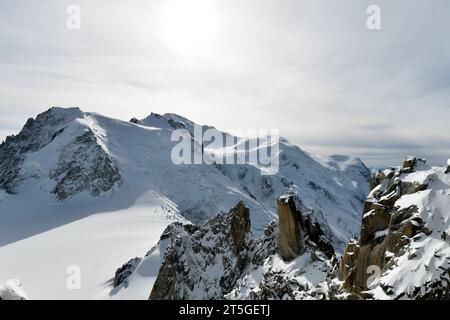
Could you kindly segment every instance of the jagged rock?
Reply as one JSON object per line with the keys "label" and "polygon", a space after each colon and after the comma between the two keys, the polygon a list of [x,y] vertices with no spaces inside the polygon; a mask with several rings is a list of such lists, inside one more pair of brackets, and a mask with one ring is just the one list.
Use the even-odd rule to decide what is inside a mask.
{"label": "jagged rock", "polygon": [[50,172],[50,177],[58,182],[52,192],[57,196],[59,200],[65,200],[83,191],[87,191],[93,196],[97,196],[112,189],[115,185],[121,181],[119,170],[114,162],[107,152],[99,145],[93,132],[89,130],[84,134],[76,138],[63,149],[60,155],[57,167]]}
{"label": "jagged rock", "polygon": [[403,164],[401,170],[400,168],[400,172],[405,173],[409,173],[414,172],[419,165],[424,165],[426,162],[426,160],[424,159],[413,157],[407,157]]}
{"label": "jagged rock", "polygon": [[[291,260],[295,258],[304,251],[304,243],[307,242],[311,245],[316,246],[330,258],[334,255],[334,250],[330,243],[331,233],[329,231],[325,234],[324,229],[328,227],[320,211],[316,212],[305,207],[297,195],[288,193],[278,199],[278,209],[280,233],[278,246],[282,257],[286,260]],[[320,223],[317,221],[317,217],[320,217]]]}
{"label": "jagged rock", "polygon": [[350,291],[353,283],[354,279],[355,270],[354,270],[358,256],[359,245],[356,240],[352,239],[348,244],[342,257],[342,261],[339,265],[339,271],[338,275],[342,281],[344,279],[344,288]]}
{"label": "jagged rock", "polygon": [[448,159],[447,162],[447,166],[444,173],[447,174],[449,174],[450,172],[450,159]]}
{"label": "jagged rock", "polygon": [[233,253],[237,256],[242,249],[243,244],[244,246],[246,236],[250,230],[251,225],[250,221],[249,210],[241,200],[234,209],[232,213],[231,223],[231,227],[230,231],[233,242]]}
{"label": "jagged rock", "polygon": [[[396,206],[396,201],[405,196],[410,196],[427,189],[430,184],[438,178],[433,174],[429,174],[431,168],[425,166],[425,160],[409,157],[400,169],[387,171],[383,175],[379,174],[374,178],[379,184],[374,186],[364,206],[363,216],[359,241],[350,241],[339,264],[339,278],[344,281],[343,285],[344,289],[352,294],[357,294],[362,297],[370,297],[372,293],[366,292],[369,286],[368,279],[371,274],[368,270],[369,265],[379,267],[382,273],[396,268],[396,263],[400,257],[405,256],[410,260],[418,257],[418,252],[411,251],[409,245],[413,240],[418,241],[424,236],[430,236],[432,232],[419,215],[419,208],[415,205],[400,208]],[[422,293],[411,294],[410,297],[428,297],[435,296],[444,297],[448,294],[445,288],[435,284],[436,291],[429,291],[422,289]],[[415,175],[420,180],[416,181],[409,178],[405,181],[401,180],[408,175],[413,174],[421,170],[426,174]],[[388,295],[392,295],[394,291],[388,286],[380,285]],[[447,278],[444,277],[444,285]],[[429,292],[423,295],[423,291]]]}
{"label": "jagged rock", "polygon": [[47,111],[38,115],[35,119],[29,119],[19,134],[14,136],[8,136],[4,142],[0,146],[0,188],[11,194],[15,193],[17,187],[23,182],[24,178],[21,172],[21,166],[25,159],[25,155],[30,152],[35,152],[45,147],[64,131],[66,125],[82,113],[78,108],[65,109],[57,108],[52,108]]}
{"label": "jagged rock", "polygon": [[384,173],[379,170],[376,170],[375,172],[371,174],[370,181],[370,190],[374,189],[376,186],[382,183],[385,177]]}
{"label": "jagged rock", "polygon": [[142,258],[140,258],[136,257],[136,258],[131,259],[126,263],[116,270],[115,276],[114,279],[114,287],[116,287],[123,283],[134,271],[138,265],[142,260]]}
{"label": "jagged rock", "polygon": [[[274,222],[270,224],[259,238],[254,238],[250,232],[249,209],[241,202],[227,213],[221,213],[200,226],[185,227],[178,223],[173,224],[166,229],[161,240],[170,238],[171,242],[165,252],[164,259],[149,299],[233,299],[237,298],[268,299],[287,299],[308,298],[321,299],[329,296],[327,286],[316,286],[311,284],[311,277],[317,278],[319,274],[323,277],[322,281],[326,282],[328,272],[334,268],[328,256],[333,249],[317,221],[313,216],[313,212],[305,209],[296,197],[286,196],[286,203],[290,204],[290,214],[298,217],[298,234],[302,233],[302,256],[292,262],[300,268],[294,275],[290,269],[280,271],[281,260],[279,242],[280,233],[278,223]],[[256,273],[261,273],[259,282],[247,283],[254,278],[248,275]]]}
{"label": "jagged rock", "polygon": [[412,168],[416,165],[417,161],[418,160],[414,157],[407,157],[403,163],[402,168],[405,169]]}
{"label": "jagged rock", "polygon": [[297,257],[301,252],[301,248],[300,241],[301,237],[300,232],[300,226],[299,217],[295,206],[294,199],[290,197],[278,199],[278,204],[279,226],[280,231],[278,244],[280,252],[282,257],[287,260],[291,260]]}
{"label": "jagged rock", "polygon": [[264,231],[263,235],[257,240],[252,243],[250,251],[254,253],[251,261],[254,265],[258,266],[262,266],[267,258],[276,254],[279,252],[278,246],[279,228],[278,222],[274,221],[268,225]]}
{"label": "jagged rock", "polygon": [[[221,213],[198,228],[193,228],[189,231],[179,226],[171,226],[171,232],[172,242],[166,250],[164,260],[150,295],[150,299],[184,299],[195,298],[218,299],[223,297],[225,293],[229,292],[245,267],[249,260],[246,248],[249,248],[249,232],[250,228],[249,211],[241,201],[237,206],[232,209],[227,213]],[[222,274],[215,273],[217,269],[224,270]]]}
{"label": "jagged rock", "polygon": [[376,232],[380,231],[385,230],[389,227],[391,216],[391,211],[389,207],[375,203],[372,207],[372,209],[363,215],[360,234],[360,244],[364,245],[368,243],[374,239]]}

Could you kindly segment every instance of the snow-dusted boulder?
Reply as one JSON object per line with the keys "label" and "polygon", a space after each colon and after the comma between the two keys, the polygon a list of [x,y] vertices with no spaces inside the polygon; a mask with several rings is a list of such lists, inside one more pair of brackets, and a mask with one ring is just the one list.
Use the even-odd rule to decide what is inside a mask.
{"label": "snow-dusted boulder", "polygon": [[14,279],[12,280],[8,280],[4,285],[0,285],[0,300],[28,300],[28,298],[24,291],[22,287],[22,283],[18,280]]}

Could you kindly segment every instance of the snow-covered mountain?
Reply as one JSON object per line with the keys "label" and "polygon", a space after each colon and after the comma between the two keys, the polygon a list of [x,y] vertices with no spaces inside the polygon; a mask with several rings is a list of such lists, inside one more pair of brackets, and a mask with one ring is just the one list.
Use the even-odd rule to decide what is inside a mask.
{"label": "snow-covered mountain", "polygon": [[410,157],[404,161],[403,167],[388,169],[373,176],[373,188],[365,204],[359,241],[354,240],[349,243],[340,264],[340,276],[344,283],[344,288],[358,297],[381,299],[450,299],[450,162],[446,168],[426,165],[426,160]]}
{"label": "snow-covered mountain", "polygon": [[159,243],[144,258],[130,261],[117,271],[112,295],[119,297],[134,296],[147,282],[144,275],[151,270],[158,275],[152,288],[146,287],[150,299],[368,299],[409,299],[450,300],[450,162],[446,168],[428,167],[425,160],[409,157],[401,167],[373,173],[371,181],[373,188],[364,205],[360,235],[359,239],[350,241],[342,257],[337,258],[329,240],[329,233],[321,227],[326,225],[314,209],[305,207],[298,195],[291,191],[277,200],[279,220],[269,224],[261,236],[255,236],[250,229],[251,221],[249,211],[242,202],[228,212],[220,214],[201,225],[171,224],[164,232]]}
{"label": "snow-covered mountain", "polygon": [[[143,120],[121,121],[93,113],[86,113],[77,108],[52,108],[27,122],[19,134],[8,138],[0,146],[0,266],[0,283],[16,278],[21,279],[30,298],[108,298],[112,285],[111,281],[117,266],[135,256],[141,256],[158,241],[166,226],[175,221],[182,223],[201,223],[221,212],[226,212],[242,200],[249,209],[252,222],[252,232],[259,236],[270,222],[277,219],[277,198],[289,189],[297,193],[306,207],[314,209],[335,250],[342,252],[347,241],[359,231],[362,206],[368,190],[370,172],[359,159],[344,156],[314,157],[284,139],[280,141],[280,167],[277,175],[263,176],[254,164],[230,165],[175,165],[170,158],[175,143],[170,139],[174,130],[184,128],[191,134],[194,123],[182,117],[172,114],[161,115],[153,114]],[[67,282],[74,267],[80,267],[81,287],[68,289]],[[143,278],[155,281],[157,274],[143,274]],[[146,262],[160,265],[160,256],[154,259]],[[215,152],[210,147],[205,152]],[[148,282],[143,285],[148,290]]]}

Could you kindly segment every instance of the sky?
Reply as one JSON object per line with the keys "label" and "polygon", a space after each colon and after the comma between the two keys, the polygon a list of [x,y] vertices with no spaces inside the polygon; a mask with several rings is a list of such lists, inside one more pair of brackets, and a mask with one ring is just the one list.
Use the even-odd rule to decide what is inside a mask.
{"label": "sky", "polygon": [[[408,155],[417,155],[428,159],[432,164],[443,165],[450,156],[450,4],[447,0],[414,1],[348,0],[242,0],[238,1],[218,0],[70,0],[14,1],[0,0],[0,139],[19,132],[26,120],[53,106],[71,106],[125,120],[135,117],[143,118],[152,113],[176,113],[202,124],[208,124],[227,131],[246,128],[280,130],[280,134],[310,153],[323,155],[344,154],[359,156],[369,166],[397,165]],[[367,9],[371,4],[380,7],[381,30],[370,30],[367,26]],[[67,11],[72,4],[80,8],[80,28],[67,28],[68,20],[73,22],[74,11]]]}

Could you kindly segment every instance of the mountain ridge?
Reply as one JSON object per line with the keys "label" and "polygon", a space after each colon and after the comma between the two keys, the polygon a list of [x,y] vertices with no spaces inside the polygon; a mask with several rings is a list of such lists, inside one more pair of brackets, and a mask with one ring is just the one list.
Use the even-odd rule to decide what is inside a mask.
{"label": "mountain ridge", "polygon": [[[52,108],[29,121],[18,135],[7,138],[0,146],[0,251],[0,259],[9,262],[2,267],[0,282],[16,278],[33,285],[28,295],[46,297],[37,288],[45,286],[35,273],[27,274],[26,262],[45,270],[47,257],[59,262],[52,269],[58,276],[51,284],[50,292],[64,292],[64,269],[71,264],[78,264],[93,278],[94,288],[86,283],[80,292],[65,293],[64,297],[104,297],[108,291],[99,285],[106,282],[118,265],[132,256],[142,256],[148,249],[150,243],[155,245],[167,225],[174,221],[200,223],[221,211],[227,211],[242,199],[250,209],[253,233],[262,233],[267,224],[276,218],[276,198],[290,188],[296,189],[308,207],[314,207],[324,216],[333,236],[333,247],[342,252],[347,241],[359,231],[361,207],[368,189],[369,170],[357,158],[315,158],[284,139],[280,139],[280,171],[275,176],[261,176],[259,167],[250,164],[236,165],[174,165],[170,156],[175,142],[171,141],[173,130],[194,125],[191,121],[173,114],[162,116],[154,114],[142,120],[122,121],[79,109]],[[54,244],[59,242],[77,252],[79,245],[91,249],[74,259],[65,249],[54,250]],[[40,246],[46,255],[31,254],[22,267],[16,265],[25,258],[30,246]],[[95,245],[89,244],[89,239],[99,239]],[[85,235],[80,245],[80,234]],[[128,234],[125,229],[135,230]],[[105,257],[112,254],[115,259]],[[99,268],[105,271],[94,271]]]}

